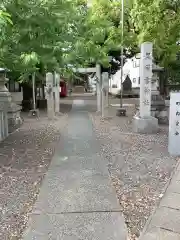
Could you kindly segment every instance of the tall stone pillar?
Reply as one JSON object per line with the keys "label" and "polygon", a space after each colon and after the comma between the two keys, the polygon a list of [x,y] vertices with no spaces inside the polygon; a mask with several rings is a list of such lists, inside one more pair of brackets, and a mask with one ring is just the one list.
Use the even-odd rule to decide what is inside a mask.
{"label": "tall stone pillar", "polygon": [[141,50],[140,69],[140,117],[143,118],[147,118],[151,116],[151,90],[152,72],[152,43],[143,43],[141,46]]}
{"label": "tall stone pillar", "polygon": [[7,112],[8,120],[8,130],[10,134],[12,132],[19,127],[22,123],[23,122],[20,114],[22,109],[21,106],[18,105],[12,101],[12,97],[10,92],[8,90],[5,85],[8,80],[6,77],[6,70],[4,69],[0,69],[0,104],[2,104],[4,106],[3,111]]}
{"label": "tall stone pillar", "polygon": [[54,86],[55,100],[55,112],[57,115],[60,111],[60,95],[59,90],[60,76],[58,73],[55,73],[55,77],[54,75],[55,79]]}
{"label": "tall stone pillar", "polygon": [[55,113],[58,117],[59,116],[63,115],[63,113],[61,113],[60,108],[60,74],[56,73],[55,74],[54,78],[55,76],[54,89],[54,93],[55,109]]}
{"label": "tall stone pillar", "polygon": [[48,117],[49,119],[53,119],[55,117],[54,104],[53,89],[53,74],[49,72],[46,75],[46,89],[45,87],[46,91],[47,107],[47,111]]}
{"label": "tall stone pillar", "polygon": [[109,76],[108,72],[104,72],[102,75],[102,83],[103,87],[104,101],[104,106],[107,107],[108,107],[109,101],[108,102],[109,95],[108,97],[109,91]]}
{"label": "tall stone pillar", "polygon": [[153,133],[158,131],[158,120],[155,118],[151,116],[151,92],[152,72],[152,43],[146,42],[141,45],[141,50],[140,71],[140,116],[135,116],[133,120],[133,129],[135,132],[142,133]]}
{"label": "tall stone pillar", "polygon": [[97,100],[97,112],[101,112],[101,103],[102,105],[101,100],[102,100],[101,93],[102,82],[101,73],[101,67],[98,63],[96,66],[96,72],[97,80],[96,84]]}

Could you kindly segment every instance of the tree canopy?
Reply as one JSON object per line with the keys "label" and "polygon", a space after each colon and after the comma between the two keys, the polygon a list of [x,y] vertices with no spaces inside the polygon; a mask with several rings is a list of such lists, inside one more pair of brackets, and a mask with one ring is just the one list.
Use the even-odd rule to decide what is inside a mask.
{"label": "tree canopy", "polygon": [[[180,0],[149,0],[151,1],[143,0],[128,0],[124,2],[124,40],[123,45],[126,50],[125,54],[128,56],[131,56],[138,52],[140,44],[145,41],[149,41],[153,42],[154,46],[154,54],[155,58],[161,65],[166,66],[171,62],[175,60],[177,52],[179,51],[179,47],[177,44],[180,38]],[[93,3],[91,18],[100,17],[99,21],[106,21],[106,29],[107,29],[104,41],[102,46],[107,50],[120,49],[121,43],[121,27],[120,23],[121,11],[121,1],[99,0],[100,1],[94,0]]]}
{"label": "tree canopy", "polygon": [[179,49],[177,42],[180,38],[180,0],[130,0],[124,1],[124,41],[122,42],[121,35],[121,0],[91,0],[91,4],[87,5],[87,0],[7,0],[3,0],[0,6],[0,31],[3,32],[0,42],[0,65],[20,72],[23,76],[32,72],[38,69],[40,65],[46,71],[51,70],[62,71],[73,65],[87,66],[98,61],[107,67],[109,60],[108,56],[111,55],[118,59],[120,55],[120,48],[122,43],[125,50],[124,53],[127,57],[132,56],[139,51],[139,45],[144,41],[152,41],[154,45],[154,55],[156,60],[163,66],[167,66],[174,60]]}
{"label": "tree canopy", "polygon": [[180,38],[180,0],[157,0],[149,1],[135,0],[134,6],[131,11],[131,15],[137,31],[138,32],[137,37],[138,42],[148,41],[152,41],[154,45],[154,53],[156,58],[159,62],[165,66],[176,58],[176,55],[179,50],[179,45],[178,47],[177,42]]}
{"label": "tree canopy", "polygon": [[70,1],[52,0],[54,1],[39,0],[35,1],[31,0],[8,0],[4,2],[4,7],[8,13],[10,13],[13,24],[13,26],[6,26],[5,37],[0,43],[2,51],[0,57],[2,63],[10,68],[23,72],[29,72],[34,71],[34,68],[41,62],[47,70],[51,70],[55,69],[61,65],[64,65],[64,61],[66,57],[66,54],[70,52],[70,48],[74,41],[75,31],[73,27],[74,22],[78,21],[80,16],[76,11],[78,7],[78,1]]}

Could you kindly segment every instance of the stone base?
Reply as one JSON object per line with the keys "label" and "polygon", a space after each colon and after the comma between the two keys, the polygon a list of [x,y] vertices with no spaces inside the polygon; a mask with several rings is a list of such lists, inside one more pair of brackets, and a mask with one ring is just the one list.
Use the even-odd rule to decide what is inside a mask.
{"label": "stone base", "polygon": [[23,121],[21,117],[17,118],[18,117],[14,118],[8,118],[8,132],[11,133],[15,131],[17,129],[22,125]]}
{"label": "stone base", "polygon": [[[151,107],[151,116],[158,119],[158,123],[160,124],[164,124],[168,125],[169,123],[169,108],[167,107],[162,108],[164,109],[159,110],[155,107]],[[136,114],[134,114],[138,117],[140,117],[140,114],[139,107],[136,108]]]}
{"label": "stone base", "polygon": [[117,108],[116,116],[126,116],[126,109],[124,108],[119,108],[118,110]]}
{"label": "stone base", "polygon": [[39,110],[37,109],[32,109],[31,111],[30,109],[28,116],[31,117],[35,118],[39,118]]}
{"label": "stone base", "polygon": [[169,123],[169,112],[167,108],[165,108],[165,109],[156,114],[156,118],[158,119],[158,123],[161,124],[163,124],[168,125]]}
{"label": "stone base", "polygon": [[153,117],[146,118],[134,117],[133,120],[133,131],[136,133],[141,133],[148,134],[157,133],[158,131],[158,119],[157,119]]}
{"label": "stone base", "polygon": [[55,112],[55,116],[62,116],[65,115],[61,112]]}
{"label": "stone base", "polygon": [[22,117],[21,116],[21,107],[18,105],[14,103],[11,103],[8,108],[8,129],[9,133],[11,133],[22,125],[23,121]]}

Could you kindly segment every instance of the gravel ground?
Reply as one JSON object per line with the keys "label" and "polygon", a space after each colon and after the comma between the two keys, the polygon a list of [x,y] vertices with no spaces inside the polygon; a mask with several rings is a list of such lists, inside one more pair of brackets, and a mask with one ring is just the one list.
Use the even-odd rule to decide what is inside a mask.
{"label": "gravel ground", "polygon": [[0,239],[7,240],[11,240],[19,239],[24,228],[27,222],[27,214],[31,209],[38,193],[42,180],[47,170],[53,155],[56,146],[60,139],[60,134],[63,130],[67,122],[67,114],[64,115],[52,121],[48,121],[44,114],[41,114],[41,118],[38,120],[25,117],[24,125],[18,130],[12,134],[4,141],[0,143]]}
{"label": "gravel ground", "polygon": [[109,115],[115,117],[103,120],[93,112],[91,115],[97,137],[100,141],[103,158],[107,160],[109,172],[114,186],[115,186],[118,198],[124,214],[129,232],[130,239],[137,239],[153,209],[162,197],[165,186],[177,162],[177,158],[170,157],[167,150],[168,136],[168,130],[167,126],[161,127],[159,134],[149,135],[132,134],[132,121],[131,121],[134,110],[134,108],[128,108],[127,113],[128,117],[120,118],[115,116],[115,109],[110,107]]}

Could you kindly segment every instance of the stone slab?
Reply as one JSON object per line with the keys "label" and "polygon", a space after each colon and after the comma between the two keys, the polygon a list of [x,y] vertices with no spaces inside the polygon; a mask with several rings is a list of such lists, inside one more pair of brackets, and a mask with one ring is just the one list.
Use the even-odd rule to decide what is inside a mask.
{"label": "stone slab", "polygon": [[180,170],[178,171],[177,171],[173,178],[173,180],[180,181]]}
{"label": "stone slab", "polygon": [[150,134],[157,133],[158,131],[158,119],[154,118],[155,117],[142,118],[138,117],[134,117],[133,120],[133,130],[135,133],[139,133]]}
{"label": "stone slab", "polygon": [[156,212],[153,217],[150,223],[149,228],[150,229],[154,227],[161,228],[174,232],[179,233],[180,235],[180,211],[178,210],[165,207],[160,207]]}
{"label": "stone slab", "polygon": [[[72,108],[72,110],[70,114],[71,118],[69,120],[69,127],[68,125],[69,132],[73,131],[74,132],[69,134],[71,134],[75,133],[75,135],[79,135],[80,136],[85,134],[88,133],[87,137],[88,135],[92,136],[93,134],[93,132],[91,131],[93,128],[92,124],[89,119],[87,111],[83,111],[83,110],[80,106],[80,112],[77,112],[76,108]],[[83,127],[88,127],[86,126],[90,127],[90,129],[85,128]],[[72,122],[72,126],[71,124]],[[75,127],[77,128],[74,128]]]}
{"label": "stone slab", "polygon": [[166,230],[162,229],[153,228],[153,229],[144,235],[142,239],[140,240],[180,240],[180,234],[171,232],[171,231]]}
{"label": "stone slab", "polygon": [[160,204],[160,206],[167,207],[171,208],[178,209],[180,210],[180,194],[176,193],[173,193],[173,192],[169,194],[167,192],[166,194],[162,200]]}
{"label": "stone slab", "polygon": [[122,215],[119,213],[88,213],[74,214],[68,213],[70,214],[50,215],[32,215],[30,219],[29,226],[27,230],[24,235],[23,240],[55,240],[127,240],[127,232]]}
{"label": "stone slab", "polygon": [[[93,211],[120,211],[120,206],[116,197],[115,189],[111,185],[106,162],[99,153],[99,145],[94,136],[91,122],[88,116],[87,112],[79,112],[70,115],[68,126],[64,136],[62,138],[60,145],[53,158],[47,174],[42,186],[39,196],[34,208],[33,212],[37,213],[44,212],[53,213]],[[76,127],[80,125],[81,126],[80,130]]]}
{"label": "stone slab", "polygon": [[83,141],[77,136],[78,137],[66,138],[64,140],[62,135],[61,140],[61,144],[57,150],[56,152],[56,156],[76,156],[81,157],[85,156],[90,157],[95,154],[98,154],[99,150],[99,145],[95,139],[94,138],[90,139],[84,138]]}
{"label": "stone slab", "polygon": [[89,155],[85,156],[79,155],[78,157],[75,155],[71,156],[65,155],[60,156],[56,154],[55,154],[52,161],[50,166],[49,169],[52,170],[55,168],[57,169],[59,166],[59,172],[68,170],[68,168],[71,172],[72,170],[80,173],[86,170],[91,170],[93,175],[93,173],[97,174],[98,173],[102,175],[106,175],[109,178],[107,166],[108,165],[108,161],[103,159],[99,154],[92,154],[90,157]]}
{"label": "stone slab", "polygon": [[178,181],[174,179],[170,184],[167,190],[168,195],[169,194],[174,192],[175,193],[179,193],[180,195],[180,183],[179,179]]}
{"label": "stone slab", "polygon": [[97,173],[91,169],[76,169],[74,170],[69,168],[65,169],[58,168],[53,170],[54,171],[49,170],[44,181],[38,198],[34,207],[33,212],[38,214],[42,212],[51,213],[77,212],[98,211],[121,211],[120,206],[116,197],[115,191],[111,185],[108,175],[102,175],[101,173]]}

